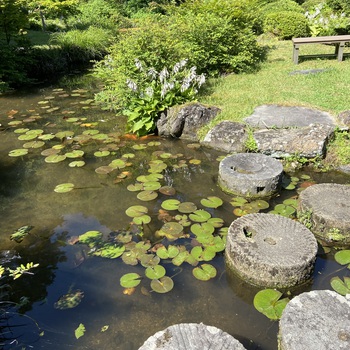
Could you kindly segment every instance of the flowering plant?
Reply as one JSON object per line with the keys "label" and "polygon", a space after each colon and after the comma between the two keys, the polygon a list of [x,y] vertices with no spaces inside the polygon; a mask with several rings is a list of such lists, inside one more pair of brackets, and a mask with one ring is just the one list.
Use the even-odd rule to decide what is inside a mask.
{"label": "flowering plant", "polygon": [[205,74],[197,75],[195,66],[189,69],[186,68],[187,61],[186,59],[176,63],[170,71],[165,67],[162,71],[158,72],[152,67],[147,69],[138,59],[135,59],[135,65],[141,76],[141,80],[137,83],[129,79],[127,81],[127,86],[132,92],[127,108],[122,113],[128,117],[128,126],[130,131],[140,136],[145,135],[153,131],[157,127],[155,123],[161,112],[172,106],[186,102],[194,99],[199,89],[205,81]]}

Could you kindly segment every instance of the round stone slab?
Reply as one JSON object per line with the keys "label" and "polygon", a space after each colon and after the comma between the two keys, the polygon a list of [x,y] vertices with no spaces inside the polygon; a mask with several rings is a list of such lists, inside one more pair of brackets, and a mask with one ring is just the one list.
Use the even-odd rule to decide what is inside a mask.
{"label": "round stone slab", "polygon": [[333,242],[337,245],[346,245],[350,243],[350,186],[338,184],[325,183],[311,186],[300,193],[299,200],[298,217],[301,222],[308,227],[320,239],[327,242]]}
{"label": "round stone slab", "polygon": [[325,290],[318,290],[300,294],[292,299],[287,305],[283,312],[279,325],[279,350],[328,350],[332,349],[341,350],[346,350],[350,349],[350,294],[346,298],[333,291]]}
{"label": "round stone slab", "polygon": [[240,153],[228,156],[221,161],[219,167],[219,172],[218,181],[219,185],[223,191],[237,195],[253,198],[258,198],[271,196],[277,192],[280,186],[283,172],[283,167],[281,162],[271,157],[262,154],[248,153]]}
{"label": "round stone slab", "polygon": [[158,332],[146,340],[146,341],[138,350],[206,350],[212,349],[219,350],[243,350],[245,349],[241,343],[229,334],[215,327],[202,324],[188,323],[183,323],[170,326],[164,330]]}
{"label": "round stone slab", "polygon": [[317,242],[313,234],[303,225],[298,222],[279,215],[258,213],[243,216],[233,221],[229,228],[225,253],[226,263],[229,268],[247,282],[254,285],[266,287],[281,288],[286,288],[298,285],[309,280],[312,274],[317,252]]}

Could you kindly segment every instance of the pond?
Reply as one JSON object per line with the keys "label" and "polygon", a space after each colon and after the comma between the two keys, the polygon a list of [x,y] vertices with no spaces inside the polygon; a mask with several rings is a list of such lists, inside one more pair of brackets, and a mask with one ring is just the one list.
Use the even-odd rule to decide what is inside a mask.
{"label": "pond", "polygon": [[[271,321],[253,308],[253,297],[260,289],[248,285],[238,278],[226,272],[222,249],[217,249],[216,254],[199,262],[213,265],[217,274],[206,282],[196,279],[193,274],[195,262],[176,263],[169,258],[158,258],[171,282],[172,289],[159,291],[145,274],[145,268],[157,259],[156,251],[160,244],[180,246],[188,251],[199,244],[187,225],[200,224],[204,210],[212,220],[219,243],[224,241],[225,230],[237,216],[233,213],[232,196],[223,193],[217,185],[218,164],[224,154],[185,141],[159,139],[155,137],[137,140],[124,136],[124,120],[94,105],[92,94],[85,90],[69,90],[47,88],[32,93],[7,95],[0,98],[0,192],[2,229],[0,235],[1,265],[14,269],[21,264],[33,263],[39,265],[15,280],[7,276],[2,278],[1,295],[2,308],[0,342],[4,349],[108,349],[137,350],[149,336],[176,323],[202,323],[217,327],[234,336],[248,349],[261,349],[272,350],[277,348],[278,322]],[[336,275],[343,276],[346,272],[334,260],[332,251],[327,253],[320,247],[312,283],[302,287],[292,293],[317,289],[331,289],[329,280]],[[339,174],[300,173],[289,175],[298,177],[296,188],[306,186],[304,181],[349,183],[349,177]],[[138,274],[140,284],[134,288],[123,288],[120,283],[121,276],[130,273]],[[270,207],[267,212],[286,199],[297,195],[296,190],[283,190],[279,196],[270,201]],[[125,257],[116,257],[126,252],[132,255],[137,242],[144,260],[139,255],[135,265]],[[30,226],[23,238],[10,240],[11,235],[23,226]],[[90,231],[99,236],[96,241],[78,237]],[[180,212],[176,200],[181,203],[190,202]],[[129,208],[134,206],[143,212],[137,215]],[[80,325],[85,326],[85,332],[75,334]],[[223,201],[215,206],[216,196]],[[151,242],[145,248],[143,242]]]}

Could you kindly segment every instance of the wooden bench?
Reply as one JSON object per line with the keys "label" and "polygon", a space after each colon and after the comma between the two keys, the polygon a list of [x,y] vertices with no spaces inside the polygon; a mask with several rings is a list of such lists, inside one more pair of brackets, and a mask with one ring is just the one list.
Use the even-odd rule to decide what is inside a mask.
{"label": "wooden bench", "polygon": [[294,38],[292,39],[293,45],[293,62],[298,65],[299,51],[299,46],[307,44],[336,44],[335,49],[335,55],[337,55],[339,61],[343,61],[343,54],[345,43],[350,42],[350,35],[340,35],[336,36],[324,36],[316,37]]}

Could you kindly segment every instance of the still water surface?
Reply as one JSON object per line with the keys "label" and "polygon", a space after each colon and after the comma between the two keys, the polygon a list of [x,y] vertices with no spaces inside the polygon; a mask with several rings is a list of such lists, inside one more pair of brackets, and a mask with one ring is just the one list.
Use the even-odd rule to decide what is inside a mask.
{"label": "still water surface", "polygon": [[[145,228],[145,236],[152,239],[154,231],[163,225],[157,218],[161,202],[169,198],[162,194],[152,201],[142,202],[136,198],[136,192],[127,191],[127,185],[134,183],[137,176],[148,174],[148,161],[159,157],[160,151],[172,154],[172,158],[164,160],[169,164],[160,183],[175,187],[177,193],[170,198],[193,202],[201,209],[200,200],[208,196],[218,196],[224,200],[224,205],[217,209],[210,209],[211,216],[222,218],[227,226],[235,219],[230,202],[232,197],[221,192],[216,183],[220,153],[203,148],[189,148],[185,141],[160,140],[162,145],[148,145],[157,139],[136,141],[120,138],[113,155],[97,158],[93,153],[107,145],[97,140],[81,146],[86,164],[80,168],[71,168],[67,165],[73,158],[54,164],[46,163],[41,151],[58,144],[64,144],[66,149],[71,149],[70,138],[48,140],[43,147],[29,150],[27,155],[20,157],[8,157],[10,150],[21,148],[26,141],[20,141],[14,130],[19,128],[42,129],[45,134],[65,130],[74,130],[74,137],[86,130],[97,129],[101,132],[124,133],[123,120],[115,118],[112,113],[102,111],[91,102],[91,94],[85,91],[59,91],[44,89],[31,94],[0,97],[0,122],[2,126],[0,133],[0,215],[1,219],[0,248],[2,252],[10,250],[10,256],[20,256],[13,259],[3,259],[2,263],[13,268],[21,263],[33,262],[41,265],[32,271],[35,275],[25,275],[15,281],[2,279],[1,299],[22,304],[19,308],[5,306],[0,325],[5,349],[104,349],[137,350],[149,336],[173,324],[192,322],[215,326],[234,336],[248,349],[277,350],[278,323],[269,320],[253,308],[252,303],[255,294],[259,289],[250,286],[226,272],[222,252],[211,263],[217,268],[218,276],[207,282],[196,280],[192,275],[193,267],[185,263],[178,267],[166,262],[162,264],[174,281],[174,289],[167,294],[142,293],[139,286],[133,295],[125,295],[118,281],[122,275],[129,272],[136,272],[144,276],[144,267],[125,265],[121,259],[107,259],[89,255],[89,249],[81,244],[69,245],[69,239],[91,230],[98,230],[104,234],[128,228],[131,220],[124,212],[130,205],[146,205],[152,218],[151,224]],[[330,288],[329,281],[341,267],[333,261],[332,254],[318,254],[313,283],[297,291]],[[95,173],[95,169],[108,164],[125,153],[135,154],[128,167],[104,175]],[[83,290],[84,296],[80,304],[74,308],[61,310],[54,307],[57,300],[72,290]],[[25,225],[35,226],[20,244],[10,240],[11,233]],[[332,177],[322,174],[312,174],[313,179],[319,182],[334,181],[345,184],[350,179],[338,174]],[[54,193],[55,185],[71,182],[77,187],[69,193]],[[74,331],[83,323],[86,329],[84,336],[76,340]],[[271,205],[294,194],[285,190]],[[134,143],[148,144],[145,150],[134,150]],[[150,291],[149,280],[145,277],[140,284]],[[128,172],[127,177],[119,182],[117,175],[124,171]],[[83,118],[77,123],[67,121],[72,117]],[[190,164],[191,159],[201,160],[201,164]],[[19,125],[8,125],[17,120],[25,122]],[[185,163],[184,167],[173,167]]]}

